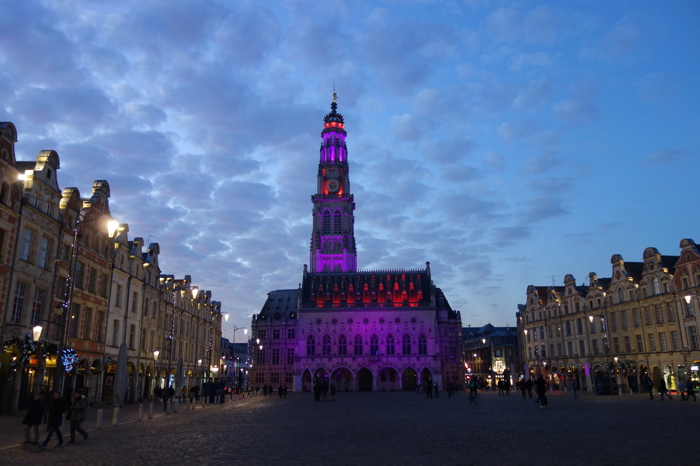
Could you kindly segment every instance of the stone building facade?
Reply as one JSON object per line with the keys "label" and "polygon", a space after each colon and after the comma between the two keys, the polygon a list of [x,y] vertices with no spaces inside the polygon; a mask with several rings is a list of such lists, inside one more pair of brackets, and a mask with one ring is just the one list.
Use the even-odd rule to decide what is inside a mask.
{"label": "stone building facade", "polygon": [[255,385],[285,386],[294,390],[310,390],[316,382],[334,383],[339,390],[413,390],[418,382],[430,379],[439,385],[463,380],[463,368],[460,313],[451,308],[442,290],[433,284],[429,262],[421,269],[358,271],[354,231],[354,199],[350,188],[349,167],[343,116],[337,112],[335,98],[330,113],[325,116],[315,194],[311,196],[313,221],[310,250],[310,268],[304,265],[300,288],[271,291],[260,313],[253,315],[251,347],[252,366],[249,382]]}
{"label": "stone building facade", "polygon": [[642,262],[627,262],[618,253],[611,257],[612,270],[610,278],[602,278],[590,272],[587,285],[577,285],[573,275],[566,274],[563,286],[528,286],[526,304],[520,305],[517,315],[526,374],[544,373],[554,389],[568,388],[574,379],[583,388],[602,394],[647,391],[645,382],[649,376],[658,390],[662,378],[669,390],[676,390],[679,382],[700,384],[700,345],[698,341],[698,291],[700,287],[700,256],[696,244],[689,238],[680,242],[681,256],[664,256],[655,248],[645,248]]}
{"label": "stone building facade", "polygon": [[511,385],[518,381],[518,372],[522,366],[517,331],[517,327],[494,327],[491,323],[479,328],[470,327],[462,329],[464,360],[467,366],[467,378],[475,377],[481,382],[493,386],[503,380],[507,380]]}
{"label": "stone building facade", "polygon": [[[158,261],[160,250],[158,243],[144,244],[143,238],[128,239],[129,225],[114,222],[109,208],[110,186],[105,180],[95,181],[89,196],[83,197],[77,188],[59,189],[60,156],[54,151],[41,151],[34,162],[15,161],[16,128],[11,122],[0,122],[0,297],[0,310],[0,412],[17,411],[42,383],[59,390],[68,387],[86,390],[90,402],[122,402],[151,398],[156,385],[193,386],[215,378],[219,367],[219,344],[221,333],[221,302],[213,301],[210,291],[197,292],[189,276],[178,280],[162,273]],[[125,383],[118,389],[115,384],[119,370],[119,349],[123,344],[126,350],[124,369]],[[35,327],[41,327],[37,343],[28,338]],[[157,362],[153,355],[157,349],[160,357]]]}

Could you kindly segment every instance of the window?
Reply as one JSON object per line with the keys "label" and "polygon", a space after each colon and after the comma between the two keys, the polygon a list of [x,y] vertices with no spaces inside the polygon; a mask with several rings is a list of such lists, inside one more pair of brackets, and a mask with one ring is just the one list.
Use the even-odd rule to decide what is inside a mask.
{"label": "window", "polygon": [[108,289],[109,275],[104,273],[102,275],[101,273],[100,290],[100,296],[104,298],[108,298]]}
{"label": "window", "polygon": [[673,303],[668,303],[667,305],[667,309],[668,321],[671,322],[675,322],[676,319],[675,315],[675,311]]}
{"label": "window", "polygon": [[658,277],[654,276],[652,279],[652,291],[653,295],[658,295],[660,292],[659,286],[659,282]]}
{"label": "window", "polygon": [[545,330],[544,326],[540,326],[540,337],[543,341],[545,338]]}
{"label": "window", "polygon": [[131,313],[136,313],[137,311],[136,312],[138,301],[138,294],[137,292],[133,292],[132,295]]}
{"label": "window", "polygon": [[264,383],[264,373],[260,372],[256,372],[256,383],[260,384],[263,383]]}
{"label": "window", "polygon": [[295,329],[288,329],[288,339],[294,339],[295,337]]}
{"label": "window", "polygon": [[579,340],[579,346],[580,356],[582,357],[586,355],[585,345],[585,341],[583,340]]}
{"label": "window", "polygon": [[261,366],[265,365],[265,351],[263,348],[262,350],[258,349],[257,354],[257,359],[256,361],[257,365]]}
{"label": "window", "polygon": [[82,338],[86,340],[93,340],[93,309],[86,306],[83,322]]}
{"label": "window", "polygon": [[372,335],[370,339],[370,354],[374,356],[375,356],[379,354],[379,340],[377,335]]}
{"label": "window", "polygon": [[79,304],[73,303],[72,306],[69,324],[68,336],[74,338],[78,338],[79,325],[80,319],[80,313],[81,309]]}
{"label": "window", "polygon": [[672,331],[671,334],[671,338],[673,347],[673,351],[679,351],[680,347],[678,333],[677,331]]}
{"label": "window", "polygon": [[146,300],[144,300],[142,307],[142,313],[144,317],[147,317],[148,315],[148,301]]}
{"label": "window", "polygon": [[626,353],[632,353],[631,340],[629,336],[624,336]]}
{"label": "window", "polygon": [[541,352],[542,358],[546,358],[547,356],[546,349],[547,348],[543,345],[541,349]]}
{"label": "window", "polygon": [[116,307],[121,308],[122,306],[122,286],[121,284],[117,284],[115,300],[115,303]]}
{"label": "window", "polygon": [[410,337],[408,334],[404,334],[402,338],[402,354],[405,355],[410,355],[411,353],[411,344]]}
{"label": "window", "polygon": [[550,350],[550,357],[554,357],[555,355],[555,349],[554,344],[550,344],[549,348]]}
{"label": "window", "polygon": [[457,347],[452,346],[452,347],[449,348],[449,357],[448,362],[451,363],[457,363]]}
{"label": "window", "polygon": [[50,241],[47,237],[42,237],[40,242],[40,246],[38,262],[38,266],[42,268],[47,268],[48,262],[48,257],[50,249]]}
{"label": "window", "polygon": [[633,315],[634,327],[638,327],[641,325],[639,309],[638,308],[634,308],[636,309],[633,309]]}
{"label": "window", "polygon": [[646,307],[645,310],[645,321],[646,325],[652,325],[652,314],[651,307]]}
{"label": "window", "polygon": [[147,329],[145,328],[141,328],[140,341],[140,350],[145,351],[146,349]]}
{"label": "window", "polygon": [[261,340],[265,340],[266,338],[266,330],[258,330],[258,333],[257,338]]}
{"label": "window", "polygon": [[155,331],[151,329],[150,333],[148,349],[149,352],[151,352],[155,350],[154,346],[155,340]]}
{"label": "window", "polygon": [[387,337],[386,342],[386,354],[389,355],[394,355],[395,353],[395,340],[393,335],[390,333]]}
{"label": "window", "polygon": [[293,382],[294,373],[292,372],[287,372],[285,375],[285,383],[288,384],[292,384]]}
{"label": "window", "polygon": [[611,328],[612,331],[617,331],[617,313],[613,312],[612,312],[610,316],[610,320]]}
{"label": "window", "polygon": [[345,335],[340,335],[338,339],[338,352],[339,356],[346,356],[347,354],[347,339]]}
{"label": "window", "polygon": [[650,352],[656,352],[656,345],[655,338],[654,334],[648,334],[649,344]]}
{"label": "window", "polygon": [[695,326],[689,326],[688,328],[690,340],[691,349],[696,351],[699,347],[698,339],[697,330]]}
{"label": "window", "polygon": [[618,289],[618,301],[619,303],[623,303],[624,301],[624,291],[622,287]]}
{"label": "window", "polygon": [[97,277],[98,273],[97,269],[91,267],[88,282],[88,291],[91,293],[96,294],[97,290]]}
{"label": "window", "polygon": [[336,210],[334,216],[334,235],[341,235],[342,233],[342,215],[340,210]]}
{"label": "window", "polygon": [[276,348],[274,349],[272,349],[272,365],[279,365],[280,363],[280,350]]}
{"label": "window", "polygon": [[590,320],[590,333],[596,333],[596,327],[595,320],[594,318],[591,322]]}
{"label": "window", "polygon": [[563,350],[562,345],[563,344],[559,343],[557,345],[557,354],[560,359],[561,359]]}
{"label": "window", "polygon": [[692,305],[692,299],[691,302],[686,303],[686,317],[691,317],[694,315]]}
{"label": "window", "polygon": [[568,357],[573,357],[574,355],[573,342],[569,341],[567,344]]}
{"label": "window", "polygon": [[33,237],[34,232],[26,227],[23,234],[22,247],[20,257],[21,260],[28,261],[30,260]]}
{"label": "window", "polygon": [[360,335],[356,335],[354,339],[354,355],[357,356],[361,356],[363,353],[363,347],[362,349],[363,343],[362,338]]}
{"label": "window", "polygon": [[294,349],[292,348],[288,348],[287,351],[287,364],[289,365],[294,364]]}
{"label": "window", "polygon": [[77,261],[75,267],[75,282],[74,280],[75,287],[80,288],[84,288],[84,265],[81,261]]}
{"label": "window", "polygon": [[622,310],[624,311],[621,311],[621,316],[623,330],[628,328],[628,315],[626,310]]}
{"label": "window", "polygon": [[620,354],[620,348],[619,339],[618,337],[614,337],[613,340],[613,344],[614,354]]}
{"label": "window", "polygon": [[644,348],[643,339],[641,334],[636,335],[637,352],[640,353],[644,352]]}
{"label": "window", "polygon": [[421,355],[427,355],[427,340],[425,335],[421,334],[420,336],[419,334],[418,347],[418,354]]}
{"label": "window", "polygon": [[273,332],[273,339],[280,339],[280,330],[278,329],[274,329]]}
{"label": "window", "polygon": [[22,316],[24,308],[24,304],[26,288],[25,284],[17,281],[14,300],[13,306],[12,319],[12,323],[17,324],[21,324]]}
{"label": "window", "polygon": [[575,305],[575,311],[577,314],[580,310],[580,306],[579,302],[575,302],[574,307]]}
{"label": "window", "polygon": [[118,346],[119,344],[119,333],[120,321],[116,319],[113,322],[112,347],[113,346]]}
{"label": "window", "polygon": [[659,340],[660,348],[662,352],[667,352],[668,350],[668,346],[666,334],[665,332],[660,332],[659,335]]}
{"label": "window", "polygon": [[330,356],[331,354],[331,339],[329,335],[325,335],[323,338],[322,345],[322,355],[326,356]]}
{"label": "window", "polygon": [[315,354],[315,338],[313,335],[309,335],[307,339],[307,355],[310,356],[314,356]]}
{"label": "window", "polygon": [[664,323],[664,317],[662,305],[658,304],[660,305],[656,305],[656,324],[660,324]]}
{"label": "window", "polygon": [[528,347],[528,355],[529,359],[533,359],[532,350],[532,348],[530,347]]}
{"label": "window", "polygon": [[270,382],[273,383],[279,383],[279,372],[272,372],[270,375]]}
{"label": "window", "polygon": [[71,257],[71,252],[72,250],[70,244],[65,244],[65,242],[62,246],[61,251],[61,258],[67,261],[70,261]]}
{"label": "window", "polygon": [[131,349],[135,349],[135,339],[136,327],[135,323],[130,325],[129,334],[129,342],[128,347]]}
{"label": "window", "polygon": [[[583,328],[583,320],[582,318],[578,318],[577,321],[577,332],[580,336],[581,335],[584,333]],[[571,334],[567,332],[567,336],[569,336]]]}
{"label": "window", "polygon": [[599,354],[598,341],[597,339],[593,339],[592,342],[593,353],[594,355],[598,355]]}
{"label": "window", "polygon": [[45,291],[37,288],[34,293],[34,300],[32,305],[31,322],[31,327],[38,325],[40,321],[43,308],[44,299]]}
{"label": "window", "polygon": [[331,231],[331,217],[330,212],[326,211],[324,211],[322,218],[322,234],[325,235],[330,235]]}

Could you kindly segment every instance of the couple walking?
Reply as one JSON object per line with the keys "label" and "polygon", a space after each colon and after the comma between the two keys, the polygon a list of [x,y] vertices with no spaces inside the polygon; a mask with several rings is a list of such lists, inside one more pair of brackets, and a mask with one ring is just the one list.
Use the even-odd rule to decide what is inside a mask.
{"label": "couple walking", "polygon": [[[69,407],[64,398],[62,398],[58,392],[53,392],[53,399],[49,411],[47,426],[48,428],[48,435],[45,441],[38,445],[45,450],[55,431],[57,435],[58,441],[56,448],[65,446],[60,428],[63,422],[63,413],[66,412],[66,419],[70,421],[70,430],[71,440],[67,443],[75,443],[75,435],[76,431],[83,435],[84,439],[87,440],[89,434],[81,427],[81,423],[86,420],[87,402],[86,397],[80,393],[76,391],[72,402]],[[38,443],[38,430],[36,430],[36,439]]]}

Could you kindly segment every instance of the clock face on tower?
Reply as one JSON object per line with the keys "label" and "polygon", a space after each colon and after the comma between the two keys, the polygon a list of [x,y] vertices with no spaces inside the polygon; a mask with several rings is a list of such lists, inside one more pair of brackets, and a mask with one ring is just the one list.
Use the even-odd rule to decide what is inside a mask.
{"label": "clock face on tower", "polygon": [[331,179],[326,182],[326,186],[329,192],[335,192],[339,190],[340,185],[337,179]]}

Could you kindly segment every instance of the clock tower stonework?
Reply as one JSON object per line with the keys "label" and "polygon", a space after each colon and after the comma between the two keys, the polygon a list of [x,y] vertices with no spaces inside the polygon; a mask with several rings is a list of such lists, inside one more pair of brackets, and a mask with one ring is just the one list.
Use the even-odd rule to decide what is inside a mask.
{"label": "clock tower stonework", "polygon": [[357,268],[357,262],[354,232],[354,214],[355,204],[350,189],[348,156],[345,141],[347,134],[344,128],[344,118],[338,111],[335,93],[330,113],[325,116],[317,178],[317,192],[311,198],[313,205],[313,225],[310,249],[311,273],[336,272],[354,272]]}

